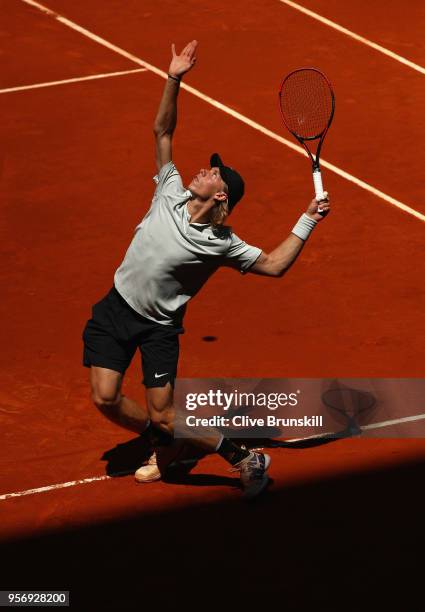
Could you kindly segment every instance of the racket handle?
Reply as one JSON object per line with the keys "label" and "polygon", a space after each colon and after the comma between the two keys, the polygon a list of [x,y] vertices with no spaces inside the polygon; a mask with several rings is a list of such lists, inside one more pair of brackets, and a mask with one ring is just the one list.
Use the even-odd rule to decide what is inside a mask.
{"label": "racket handle", "polygon": [[322,180],[321,173],[320,169],[316,168],[313,172],[313,178],[315,193],[315,197],[317,201],[324,199],[324,194]]}
{"label": "racket handle", "polygon": [[[316,168],[313,172],[313,179],[315,191],[315,198],[319,201],[324,199],[324,194],[322,180],[321,173],[320,169]],[[323,212],[323,209],[319,204],[318,208],[318,212],[321,213]]]}

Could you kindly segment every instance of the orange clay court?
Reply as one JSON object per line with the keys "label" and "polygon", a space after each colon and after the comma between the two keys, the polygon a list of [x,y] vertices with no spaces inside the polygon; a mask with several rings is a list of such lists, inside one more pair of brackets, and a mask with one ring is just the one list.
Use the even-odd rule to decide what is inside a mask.
{"label": "orange clay court", "polygon": [[[425,423],[418,421],[416,438],[400,424],[379,434],[302,447],[271,449],[273,482],[266,494],[252,505],[241,504],[237,481],[217,454],[203,459],[184,482],[137,485],[128,473],[119,479],[107,476],[106,463],[121,449],[131,455],[135,436],[109,423],[91,404],[87,370],[81,366],[82,330],[94,304],[106,294],[138,224],[151,203],[155,165],[152,126],[166,77],[172,41],[178,48],[195,37],[199,42],[197,67],[185,77],[179,99],[178,125],[173,143],[173,158],[184,180],[192,177],[215,149],[246,178],[246,195],[230,219],[235,231],[249,243],[269,251],[285,238],[313,195],[309,162],[284,141],[296,144],[282,125],[276,100],[281,77],[298,66],[317,66],[330,77],[336,96],[336,114],[322,151],[322,174],[332,200],[332,213],[314,233],[288,276],[275,280],[222,268],[188,306],[178,374],[182,378],[423,378],[425,291],[423,159],[422,144],[425,133],[425,14],[421,0],[347,3],[334,0],[155,1],[3,0],[0,30],[2,69],[0,78],[2,343],[0,400],[1,444],[0,530],[3,548],[2,589],[70,590],[72,607],[79,610],[137,609],[151,598],[160,606],[225,596],[244,604],[275,601],[294,611],[323,606],[345,612],[386,597],[410,611],[408,587],[421,556],[419,529],[425,507],[418,491],[425,469]],[[142,401],[140,357],[135,357],[125,377],[125,393]]]}

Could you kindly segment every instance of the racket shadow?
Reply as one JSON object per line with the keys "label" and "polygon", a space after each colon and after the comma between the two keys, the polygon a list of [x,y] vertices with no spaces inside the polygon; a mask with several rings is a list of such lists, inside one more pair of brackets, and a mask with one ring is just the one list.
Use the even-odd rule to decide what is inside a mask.
{"label": "racket shadow", "polygon": [[343,425],[342,429],[323,434],[313,435],[303,439],[287,440],[278,439],[278,437],[249,438],[240,441],[250,448],[260,447],[265,448],[291,448],[298,449],[309,448],[331,443],[338,440],[360,436],[362,432],[362,426],[370,422],[376,412],[377,400],[373,394],[367,391],[351,388],[338,381],[334,380],[326,391],[321,394],[321,401],[333,421]]}
{"label": "racket shadow", "polygon": [[354,435],[360,435],[362,431],[362,426],[367,425],[372,419],[376,412],[378,403],[376,397],[368,391],[351,388],[337,380],[333,380],[329,389],[322,394],[321,399],[329,414],[335,421],[345,426],[346,431],[352,431]]}

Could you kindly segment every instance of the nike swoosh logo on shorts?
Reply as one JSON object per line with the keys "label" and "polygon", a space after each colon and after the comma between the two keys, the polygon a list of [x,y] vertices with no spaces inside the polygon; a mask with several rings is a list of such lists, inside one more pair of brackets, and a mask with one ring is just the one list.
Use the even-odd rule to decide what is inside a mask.
{"label": "nike swoosh logo on shorts", "polygon": [[164,376],[168,374],[168,373],[159,374],[155,373],[155,378],[159,378]]}

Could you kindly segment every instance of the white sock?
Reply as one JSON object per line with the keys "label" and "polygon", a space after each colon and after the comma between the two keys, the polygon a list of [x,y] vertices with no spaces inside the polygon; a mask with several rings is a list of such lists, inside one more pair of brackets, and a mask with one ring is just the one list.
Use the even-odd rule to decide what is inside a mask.
{"label": "white sock", "polygon": [[221,445],[224,438],[224,435],[222,434],[220,434],[220,438],[218,443],[217,444],[215,448],[215,452],[217,452]]}

